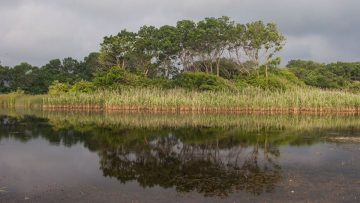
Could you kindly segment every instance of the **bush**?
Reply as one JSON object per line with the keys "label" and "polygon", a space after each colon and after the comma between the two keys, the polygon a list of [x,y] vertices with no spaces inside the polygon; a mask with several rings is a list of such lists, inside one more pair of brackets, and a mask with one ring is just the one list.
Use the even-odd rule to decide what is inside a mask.
{"label": "bush", "polygon": [[268,78],[262,75],[258,76],[254,75],[252,75],[245,78],[243,78],[237,79],[237,83],[238,87],[242,88],[248,86],[258,87],[263,89],[266,90],[286,90],[287,88],[285,83],[283,82],[277,77],[273,75],[268,76]]}
{"label": "bush", "polygon": [[184,72],[176,77],[174,81],[174,85],[177,87],[185,88],[186,89],[207,90],[217,90],[232,89],[234,88],[232,84],[228,81],[222,78],[215,75],[205,73],[201,72]]}
{"label": "bush", "polygon": [[72,86],[67,83],[60,83],[60,82],[56,80],[57,81],[53,81],[51,85],[50,85],[48,89],[48,93],[54,95],[67,93],[70,89],[71,87]]}
{"label": "bush", "polygon": [[348,86],[347,90],[354,93],[360,93],[360,82],[356,81],[352,83]]}
{"label": "bush", "polygon": [[149,79],[147,85],[145,86],[150,87],[154,87],[166,89],[170,89],[175,87],[175,85],[173,81],[168,79],[162,78],[156,78],[154,79]]}
{"label": "bush", "polygon": [[321,88],[334,89],[343,89],[347,87],[352,82],[360,80],[360,63],[346,63],[340,62],[336,63],[324,64],[318,63],[311,61],[294,60],[289,62],[287,66],[299,79],[303,81],[308,85]]}
{"label": "bush", "polygon": [[78,82],[77,82],[72,86],[70,90],[71,92],[75,92],[90,93],[95,91],[96,89],[96,87],[93,82],[91,82],[82,80]]}
{"label": "bush", "polygon": [[285,83],[287,83],[287,86],[305,86],[305,83],[299,79],[296,75],[287,68],[276,68],[271,71],[271,75],[272,74],[279,77],[280,80],[284,80]]}
{"label": "bush", "polygon": [[260,75],[255,74],[257,73],[252,73],[251,75],[247,76],[240,76],[235,80],[238,88],[244,88],[249,86],[258,87],[259,87],[266,90],[281,90],[281,91],[290,89],[294,89],[298,87],[304,86],[304,83],[297,78],[294,73],[293,73],[289,70],[285,68],[273,68],[269,73],[269,75],[266,79],[266,77],[262,71]]}
{"label": "bush", "polygon": [[107,71],[103,71],[96,74],[93,81],[95,85],[99,87],[103,87],[115,89],[119,88],[122,86],[129,86],[133,87],[140,86],[145,86],[148,84],[148,80],[145,76],[139,75],[134,74],[127,71],[122,68],[118,67],[112,67],[111,69]]}

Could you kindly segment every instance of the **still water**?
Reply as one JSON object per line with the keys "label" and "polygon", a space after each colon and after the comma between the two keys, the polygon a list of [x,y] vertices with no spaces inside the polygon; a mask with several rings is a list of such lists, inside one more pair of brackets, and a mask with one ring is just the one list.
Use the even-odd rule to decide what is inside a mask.
{"label": "still water", "polygon": [[37,112],[12,112],[0,112],[0,202],[237,202],[360,202],[360,117],[341,115],[296,115],[259,115],[193,114],[177,115],[173,114],[97,113]]}

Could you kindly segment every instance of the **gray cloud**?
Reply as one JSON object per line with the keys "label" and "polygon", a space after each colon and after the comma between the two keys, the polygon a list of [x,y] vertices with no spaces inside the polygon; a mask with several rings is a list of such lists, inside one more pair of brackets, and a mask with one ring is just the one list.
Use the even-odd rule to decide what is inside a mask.
{"label": "gray cloud", "polygon": [[360,60],[360,26],[360,14],[357,10],[360,6],[360,1],[354,0],[304,0],[300,1],[296,0],[224,0],[220,1],[216,0],[126,0],[67,0],[57,1],[35,0],[0,0],[0,59],[3,64],[13,65],[25,60],[36,65],[41,65],[53,58],[63,58],[69,56],[81,59],[92,51],[97,51],[104,36],[116,33],[122,29],[137,30],[139,26],[146,24],[158,25],[167,24],[173,24],[180,19],[191,19],[198,20],[207,16],[219,16],[226,15],[237,21],[244,22],[259,20],[276,22],[287,38],[287,45],[281,53],[284,62],[290,59],[300,58],[318,60],[326,62],[340,60],[353,61]]}

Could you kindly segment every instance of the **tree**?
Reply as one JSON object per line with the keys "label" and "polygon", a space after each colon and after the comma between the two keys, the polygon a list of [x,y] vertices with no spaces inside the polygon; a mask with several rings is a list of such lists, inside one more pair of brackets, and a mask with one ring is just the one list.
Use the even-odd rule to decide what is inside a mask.
{"label": "tree", "polygon": [[271,23],[265,24],[261,21],[250,23],[245,25],[231,21],[229,17],[224,16],[219,18],[206,18],[196,23],[190,20],[182,20],[177,22],[176,26],[166,25],[157,28],[153,26],[142,26],[137,33],[130,32],[123,30],[115,36],[105,37],[101,47],[99,59],[106,68],[114,66],[120,66],[133,72],[141,72],[150,77],[157,76],[163,76],[168,78],[181,71],[202,71],[220,76],[221,68],[220,64],[222,59],[228,59],[236,63],[241,73],[250,73],[249,64],[253,64],[252,69],[256,69],[264,64],[267,75],[269,65],[274,64],[275,54],[282,49],[285,39],[278,30],[275,24]]}
{"label": "tree", "polygon": [[164,71],[163,75],[167,78],[168,78],[171,72],[177,68],[173,65],[178,61],[181,49],[180,42],[180,35],[177,28],[175,27],[166,25],[159,28],[157,37],[159,38],[157,39],[159,50],[158,57],[159,55],[160,68],[163,68]]}
{"label": "tree", "polygon": [[86,80],[90,80],[94,75],[97,71],[101,70],[100,68],[101,66],[99,62],[99,56],[100,54],[96,52],[93,52],[86,56],[81,64],[82,66],[81,70],[79,70],[79,73],[81,78]]}
{"label": "tree", "polygon": [[114,66],[124,67],[122,68],[126,69],[127,64],[131,57],[131,54],[134,52],[136,39],[137,34],[135,33],[124,30],[120,32],[115,36],[104,37],[104,40],[101,46],[99,59],[101,64],[106,68]]}
{"label": "tree", "polygon": [[191,67],[194,68],[193,63],[194,65],[194,59],[195,55],[193,46],[195,43],[191,34],[195,32],[196,26],[195,22],[194,22],[190,20],[180,20],[182,21],[178,21],[176,27],[178,31],[179,35],[179,40],[180,38],[179,45],[180,50],[179,57],[180,63],[181,63],[183,67],[182,67],[184,71],[188,71]]}
{"label": "tree", "polygon": [[269,63],[276,53],[280,51],[284,47],[285,38],[278,30],[277,26],[273,23],[269,23],[265,25],[262,21],[258,21],[246,24],[246,38],[247,42],[244,47],[244,50],[246,54],[254,64],[258,67],[262,62],[265,66],[265,72],[267,78],[268,76],[268,67]]}
{"label": "tree", "polygon": [[9,87],[10,77],[10,71],[9,67],[3,66],[0,65],[0,93],[6,93],[10,91],[10,85]]}

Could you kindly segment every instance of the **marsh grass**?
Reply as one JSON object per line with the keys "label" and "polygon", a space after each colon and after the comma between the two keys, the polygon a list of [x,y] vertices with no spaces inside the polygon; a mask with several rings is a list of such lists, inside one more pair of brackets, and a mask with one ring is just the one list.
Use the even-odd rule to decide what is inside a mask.
{"label": "marsh grass", "polygon": [[73,93],[56,96],[47,96],[44,100],[44,106],[47,108],[60,108],[69,109],[73,108],[88,109],[118,110],[151,111],[197,111],[204,112],[208,111],[213,112],[242,111],[271,111],[290,112],[305,111],[328,112],[358,112],[360,105],[360,95],[346,92],[315,89],[299,89],[284,91],[268,91],[257,88],[247,88],[236,91],[206,91],[202,92],[196,91],[189,91],[181,89],[172,89],[168,90],[145,88],[135,89],[126,89],[119,91],[99,91],[92,93]]}
{"label": "marsh grass", "polygon": [[182,89],[133,88],[116,91],[98,91],[91,93],[68,93],[56,95],[37,95],[33,96],[14,93],[4,95],[0,95],[0,107],[5,108],[37,108],[70,110],[103,111],[117,111],[182,112],[272,112],[288,113],[311,112],[333,112],[356,113],[360,113],[360,95],[348,92],[305,88],[296,89],[284,91],[269,91],[258,88],[246,88],[241,90],[231,91],[190,91]]}
{"label": "marsh grass", "polygon": [[22,93],[16,92],[12,92],[14,93],[4,94],[0,94],[0,108],[41,108],[43,105],[43,101],[44,95],[25,95]]}

